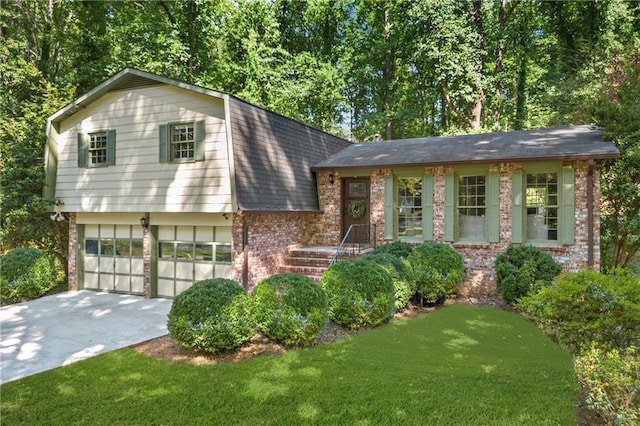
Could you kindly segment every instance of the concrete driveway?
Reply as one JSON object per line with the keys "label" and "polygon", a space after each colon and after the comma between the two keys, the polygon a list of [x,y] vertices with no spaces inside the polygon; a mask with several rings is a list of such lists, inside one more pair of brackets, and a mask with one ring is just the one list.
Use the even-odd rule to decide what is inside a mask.
{"label": "concrete driveway", "polygon": [[136,296],[82,290],[62,293],[0,308],[0,385],[30,375],[65,365],[103,353],[132,345],[168,334],[166,324],[172,300],[162,299],[146,299]]}

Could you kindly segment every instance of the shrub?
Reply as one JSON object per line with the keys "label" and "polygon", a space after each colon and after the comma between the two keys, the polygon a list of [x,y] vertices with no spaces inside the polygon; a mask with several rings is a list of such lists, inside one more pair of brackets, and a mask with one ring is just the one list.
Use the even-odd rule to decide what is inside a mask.
{"label": "shrub", "polygon": [[307,345],[313,343],[324,327],[327,321],[327,305],[326,296],[323,289],[308,278],[304,276],[292,274],[276,274],[260,282],[254,290],[252,298],[252,314],[256,324],[268,338],[290,345]]}
{"label": "shrub", "polygon": [[397,257],[389,253],[381,252],[374,252],[365,256],[365,258],[372,260],[387,270],[391,277],[393,282],[395,297],[395,306],[396,310],[402,310],[408,305],[409,301],[415,294],[416,290],[410,278],[408,260]]}
{"label": "shrub", "polygon": [[629,347],[622,350],[616,349],[604,350],[593,344],[589,349],[576,358],[575,367],[578,378],[582,386],[586,391],[586,403],[589,408],[598,412],[608,424],[629,425],[636,425],[640,423],[640,353],[636,347]]}
{"label": "shrub", "polygon": [[520,298],[552,284],[553,280],[561,271],[561,266],[547,253],[538,248],[530,246],[509,246],[506,251],[498,255],[495,263],[497,290],[506,302],[514,304]]}
{"label": "shrub", "polygon": [[323,275],[321,284],[327,294],[329,318],[334,322],[343,326],[354,329],[369,326],[375,326],[387,321],[395,314],[393,281],[387,270],[370,259],[364,258],[342,260],[336,263],[326,270]]}
{"label": "shrub", "polygon": [[465,268],[461,255],[448,245],[437,243],[425,243],[414,248],[408,259],[411,269],[411,280],[423,302],[434,304],[441,303],[450,295],[456,292],[465,277]]}
{"label": "shrub", "polygon": [[630,275],[622,273],[611,275],[605,275],[593,270],[586,270],[576,273],[562,274],[551,287],[543,288],[540,292],[521,299],[518,306],[524,315],[536,323],[549,335],[575,352],[579,351],[580,347],[591,342],[596,342],[603,348],[621,348],[640,344],[640,282]]}
{"label": "shrub", "polygon": [[0,296],[3,304],[9,304],[39,298],[54,288],[63,275],[63,270],[59,262],[48,255],[42,250],[35,248],[17,248],[8,252],[1,260],[0,277]]}
{"label": "shrub", "polygon": [[413,250],[413,246],[405,242],[399,241],[394,241],[394,242],[381,245],[376,248],[373,252],[373,254],[390,254],[396,257],[401,258],[406,258],[410,255]]}
{"label": "shrub", "polygon": [[250,339],[255,332],[253,324],[250,318],[250,301],[244,289],[236,281],[218,278],[197,282],[191,287],[175,297],[168,318],[168,329],[172,337],[183,347],[213,353],[224,350],[237,348]]}

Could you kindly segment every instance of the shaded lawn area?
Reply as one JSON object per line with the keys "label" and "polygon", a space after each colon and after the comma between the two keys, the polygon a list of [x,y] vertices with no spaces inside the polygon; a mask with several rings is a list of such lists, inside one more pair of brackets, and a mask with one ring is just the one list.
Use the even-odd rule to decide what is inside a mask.
{"label": "shaded lawn area", "polygon": [[559,348],[532,325],[516,314],[489,307],[481,308],[465,305],[453,305],[417,318],[394,322],[343,341],[290,351],[284,355],[259,357],[242,363],[199,366],[171,363],[146,357],[130,349],[120,350],[4,385],[0,389],[0,416],[3,425],[24,424],[252,424],[412,424],[575,425],[579,390],[570,355]]}

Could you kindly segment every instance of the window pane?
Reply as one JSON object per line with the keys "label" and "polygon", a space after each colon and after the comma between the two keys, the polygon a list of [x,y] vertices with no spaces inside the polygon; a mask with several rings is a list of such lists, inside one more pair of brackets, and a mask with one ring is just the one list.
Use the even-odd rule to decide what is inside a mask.
{"label": "window pane", "polygon": [[190,243],[178,243],[177,246],[176,258],[178,259],[187,260],[192,260],[193,258],[193,251],[194,245]]}
{"label": "window pane", "polygon": [[105,240],[100,240],[100,254],[103,255],[113,255],[114,253],[114,240],[110,239],[103,239]]}
{"label": "window pane", "polygon": [[130,255],[130,240],[116,240],[115,246],[116,248],[116,255],[118,256],[129,257]]}
{"label": "window pane", "polygon": [[348,190],[349,196],[352,197],[366,197],[366,190],[367,186],[366,183],[349,183]]}
{"label": "window pane", "polygon": [[195,150],[194,127],[193,123],[188,124],[180,124],[171,126],[171,147],[172,159],[176,160],[193,159]]}
{"label": "window pane", "polygon": [[173,259],[174,257],[174,244],[172,243],[164,242],[160,242],[159,245],[159,258],[166,259]]}
{"label": "window pane", "polygon": [[131,255],[134,257],[143,257],[143,251],[144,253],[143,245],[143,241],[138,239],[134,240],[132,240],[132,248]]}
{"label": "window pane", "polygon": [[418,238],[422,237],[422,178],[398,178],[398,201],[399,205],[398,224],[398,235],[402,237],[409,237]]}
{"label": "window pane", "polygon": [[87,254],[94,255],[98,255],[98,250],[99,244],[98,240],[91,239],[85,241],[85,253]]}
{"label": "window pane", "polygon": [[199,261],[211,261],[213,258],[213,246],[210,244],[206,244],[198,243],[195,247],[195,259]]}
{"label": "window pane", "polygon": [[222,262],[223,263],[231,263],[231,245],[229,244],[217,244],[216,247],[216,262],[218,263]]}

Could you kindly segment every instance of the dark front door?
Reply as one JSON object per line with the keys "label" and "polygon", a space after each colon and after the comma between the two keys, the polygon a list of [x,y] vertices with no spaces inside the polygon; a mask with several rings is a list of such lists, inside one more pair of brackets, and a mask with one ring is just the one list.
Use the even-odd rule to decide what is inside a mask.
{"label": "dark front door", "polygon": [[370,199],[370,178],[345,178],[343,188],[343,228],[342,233],[343,237],[349,229],[351,225],[354,225],[347,242],[352,243],[366,244],[370,242]]}

